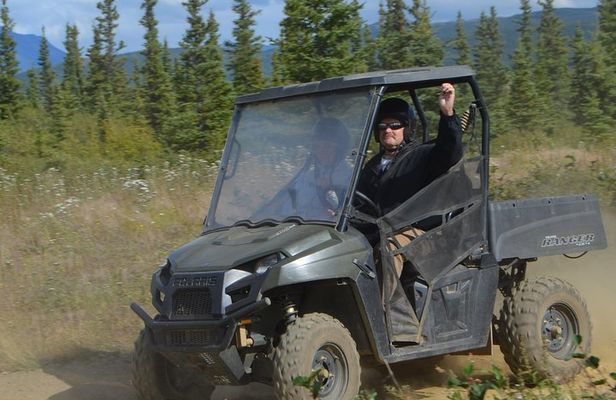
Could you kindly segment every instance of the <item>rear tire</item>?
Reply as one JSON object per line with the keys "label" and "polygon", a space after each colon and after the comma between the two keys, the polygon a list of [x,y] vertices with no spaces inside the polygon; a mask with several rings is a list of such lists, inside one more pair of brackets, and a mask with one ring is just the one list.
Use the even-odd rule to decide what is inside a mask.
{"label": "rear tire", "polygon": [[133,384],[141,400],[176,400],[209,399],[215,387],[209,383],[205,377],[199,373],[197,367],[176,365],[159,353],[153,350],[151,333],[147,328],[142,330],[135,342],[135,348],[132,368]]}
{"label": "rear tire", "polygon": [[336,319],[326,314],[312,313],[299,318],[288,326],[285,333],[280,337],[280,341],[274,352],[274,374],[273,378],[275,391],[279,399],[313,399],[307,388],[295,386],[292,381],[294,377],[303,376],[309,376],[311,372],[323,368],[327,371],[328,376],[323,378],[319,398],[331,400],[351,400],[358,394],[360,387],[360,377],[361,371],[359,354],[356,349],[356,345],[348,330]]}
{"label": "rear tire", "polygon": [[[513,372],[528,383],[536,383],[539,379],[550,378],[558,382],[563,382],[571,379],[582,370],[582,365],[577,359],[570,359],[572,354],[576,352],[588,354],[590,350],[592,325],[587,307],[578,291],[570,284],[560,279],[549,277],[542,277],[535,280],[523,281],[518,287],[514,288],[510,297],[505,298],[499,322],[500,347],[507,363]],[[576,347],[575,336],[579,334],[582,338],[581,344]]]}

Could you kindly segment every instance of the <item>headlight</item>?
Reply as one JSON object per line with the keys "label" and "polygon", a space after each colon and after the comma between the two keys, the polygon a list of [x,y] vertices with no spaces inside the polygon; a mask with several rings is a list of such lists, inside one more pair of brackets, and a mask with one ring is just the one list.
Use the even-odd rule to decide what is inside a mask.
{"label": "headlight", "polygon": [[280,253],[276,253],[263,257],[259,259],[254,262],[254,273],[262,273],[285,258],[284,254]]}
{"label": "headlight", "polygon": [[159,266],[160,274],[160,279],[162,283],[166,286],[168,283],[171,277],[171,264],[169,260],[167,259],[165,263],[164,263]]}
{"label": "headlight", "polygon": [[269,268],[273,266],[282,260],[287,257],[282,253],[278,252],[253,260],[235,268],[235,269],[247,272],[251,274],[260,274],[264,272]]}
{"label": "headlight", "polygon": [[252,290],[255,297],[257,292],[253,292],[259,290],[261,279],[259,275],[264,273],[270,268],[287,257],[280,252],[264,256],[248,262],[225,273],[225,292],[226,296],[223,300],[223,306],[226,307],[239,302],[249,297]]}

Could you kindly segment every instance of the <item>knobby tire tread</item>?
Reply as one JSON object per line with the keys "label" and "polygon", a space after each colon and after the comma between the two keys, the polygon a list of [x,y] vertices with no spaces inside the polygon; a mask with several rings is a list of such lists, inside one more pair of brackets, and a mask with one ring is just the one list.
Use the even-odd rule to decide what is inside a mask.
{"label": "knobby tire tread", "polygon": [[[360,370],[359,355],[351,335],[344,325],[336,319],[326,314],[312,313],[299,318],[289,325],[285,333],[281,336],[279,344],[275,349],[273,358],[274,364],[274,389],[279,399],[312,399],[309,391],[303,387],[295,386],[292,381],[293,377],[301,375],[307,375],[310,371],[302,372],[301,362],[307,358],[312,359],[312,349],[303,348],[306,344],[315,339],[315,335],[321,335],[325,332],[329,332],[329,338],[333,337],[344,343],[335,343],[344,348],[347,359],[349,370],[349,390],[343,399],[353,399],[359,389],[359,382]],[[332,341],[328,339],[322,342]]]}
{"label": "knobby tire tread", "polygon": [[[511,296],[505,298],[500,315],[499,324],[500,346],[506,362],[514,373],[524,380],[529,381],[547,377],[560,381],[565,381],[574,377],[582,368],[582,364],[574,360],[565,363],[559,360],[551,359],[544,349],[541,334],[537,327],[544,315],[549,305],[544,304],[545,300],[556,293],[562,293],[564,298],[570,302],[579,304],[573,305],[578,322],[582,337],[582,342],[577,352],[587,352],[590,348],[591,335],[592,327],[587,306],[580,294],[572,285],[560,279],[552,277],[541,277],[536,279],[522,282],[513,288]],[[533,372],[540,373],[538,377]]]}

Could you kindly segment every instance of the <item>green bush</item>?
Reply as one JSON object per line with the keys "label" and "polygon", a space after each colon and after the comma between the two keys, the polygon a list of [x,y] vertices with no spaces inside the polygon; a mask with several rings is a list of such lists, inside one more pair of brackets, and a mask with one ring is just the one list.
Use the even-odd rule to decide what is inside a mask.
{"label": "green bush", "polygon": [[[611,372],[604,377],[599,370],[599,377],[590,375],[586,371],[586,381],[583,387],[571,387],[567,388],[549,379],[538,379],[532,388],[527,388],[516,382],[521,382],[525,380],[514,377],[513,382],[503,374],[502,370],[495,365],[489,370],[476,371],[473,364],[466,364],[461,377],[453,375],[449,378],[448,387],[456,389],[447,397],[451,400],[484,400],[489,390],[494,393],[493,398],[505,400],[509,399],[546,400],[577,399],[581,398],[599,400],[616,399],[616,372]],[[599,358],[582,353],[574,353],[571,357],[578,360],[588,369],[598,371],[600,363]],[[576,346],[581,343],[582,337],[576,336]]]}

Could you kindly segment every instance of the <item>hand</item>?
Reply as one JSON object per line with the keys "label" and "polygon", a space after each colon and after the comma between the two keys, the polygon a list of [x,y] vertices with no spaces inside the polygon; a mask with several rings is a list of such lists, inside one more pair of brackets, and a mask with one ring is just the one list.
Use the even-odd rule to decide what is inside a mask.
{"label": "hand", "polygon": [[441,86],[441,90],[439,96],[439,104],[442,114],[449,116],[452,116],[454,113],[455,93],[455,89],[453,85],[449,83],[443,83]]}
{"label": "hand", "polygon": [[336,192],[333,190],[328,190],[326,193],[326,201],[329,206],[334,210],[338,208],[339,204],[339,199]]}

